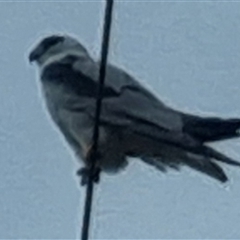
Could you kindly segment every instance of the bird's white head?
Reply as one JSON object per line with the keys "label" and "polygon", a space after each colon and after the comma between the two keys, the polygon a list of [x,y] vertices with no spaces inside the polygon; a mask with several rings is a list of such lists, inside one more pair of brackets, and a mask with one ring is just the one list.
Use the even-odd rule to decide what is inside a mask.
{"label": "bird's white head", "polygon": [[79,57],[85,57],[83,58],[89,57],[89,55],[86,49],[79,41],[72,37],[67,35],[54,35],[46,37],[40,41],[30,53],[29,56],[29,61],[32,62],[36,62],[41,68],[57,60],[59,60],[69,54],[78,56]]}

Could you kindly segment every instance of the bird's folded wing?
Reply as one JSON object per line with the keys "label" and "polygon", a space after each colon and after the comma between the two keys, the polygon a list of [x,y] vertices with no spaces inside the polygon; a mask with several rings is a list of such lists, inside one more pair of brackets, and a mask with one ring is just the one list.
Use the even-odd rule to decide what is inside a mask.
{"label": "bird's folded wing", "polygon": [[[143,87],[135,80],[125,72],[117,68],[110,65],[107,69],[105,84],[103,92],[104,94],[101,114],[100,119],[102,124],[110,125],[127,129],[139,134],[145,135],[166,143],[172,144],[178,147],[184,147],[189,150],[198,146],[198,142],[182,132],[182,123],[181,114],[169,108]],[[81,60],[81,62],[76,61],[73,65],[73,70],[79,74],[79,81],[91,81],[91,84],[98,84],[98,73],[99,65],[92,61],[87,61],[85,62]],[[79,107],[85,100],[87,106],[85,109],[86,113],[93,118],[95,113],[95,102],[96,98],[91,97],[91,99],[82,99],[79,95]],[[73,111],[77,111],[78,103],[74,107]],[[86,94],[89,96],[92,94]]]}
{"label": "bird's folded wing", "polygon": [[[147,122],[160,128],[168,130],[181,131],[182,127],[182,120],[180,114],[166,106],[152,94],[144,88],[135,80],[129,75],[122,70],[110,65],[108,65],[106,73],[105,85],[104,89],[111,93],[109,96],[105,95],[103,102],[103,111],[102,113],[104,120],[114,124],[116,123],[125,125],[126,124],[146,124]],[[97,85],[98,81],[99,64],[91,61],[76,61],[73,66],[74,70],[80,73],[82,77],[84,76]]]}

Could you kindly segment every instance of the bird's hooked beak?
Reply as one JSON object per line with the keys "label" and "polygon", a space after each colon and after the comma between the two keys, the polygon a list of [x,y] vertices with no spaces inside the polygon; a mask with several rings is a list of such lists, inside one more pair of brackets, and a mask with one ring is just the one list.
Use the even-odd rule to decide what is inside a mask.
{"label": "bird's hooked beak", "polygon": [[29,62],[31,63],[38,60],[42,54],[43,52],[43,51],[42,47],[38,46],[38,47],[32,50],[29,55]]}
{"label": "bird's hooked beak", "polygon": [[37,59],[37,55],[33,52],[32,51],[29,55],[29,62],[32,63],[33,62]]}

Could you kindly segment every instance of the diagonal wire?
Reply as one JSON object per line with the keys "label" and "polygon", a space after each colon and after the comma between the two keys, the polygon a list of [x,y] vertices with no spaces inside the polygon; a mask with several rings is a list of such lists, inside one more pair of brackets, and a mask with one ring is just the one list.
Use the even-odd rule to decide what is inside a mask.
{"label": "diagonal wire", "polygon": [[89,237],[89,232],[91,216],[92,204],[94,185],[94,181],[93,177],[96,167],[96,163],[97,159],[96,159],[98,147],[99,131],[100,116],[102,103],[104,82],[105,81],[106,69],[107,60],[109,45],[110,34],[112,18],[112,12],[114,0],[106,0],[106,5],[104,23],[101,51],[101,59],[99,73],[99,77],[98,92],[96,101],[95,122],[93,133],[92,157],[91,162],[89,176],[86,191],[85,206],[84,211],[82,231],[81,240],[87,240]]}

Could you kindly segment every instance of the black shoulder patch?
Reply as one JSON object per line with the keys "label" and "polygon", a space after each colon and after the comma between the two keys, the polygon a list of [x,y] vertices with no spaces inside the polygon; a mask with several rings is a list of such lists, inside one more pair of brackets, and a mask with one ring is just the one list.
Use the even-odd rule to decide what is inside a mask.
{"label": "black shoulder patch", "polygon": [[[98,93],[98,83],[80,72],[77,71],[72,69],[72,65],[75,60],[75,56],[69,56],[65,58],[63,59],[65,60],[51,64],[45,68],[42,74],[41,78],[43,82],[46,81],[51,82],[57,84],[61,84],[66,85],[64,86],[80,96],[91,97],[96,98]],[[121,94],[115,91],[115,90],[108,86],[104,86],[103,91],[103,98],[117,97]]]}

